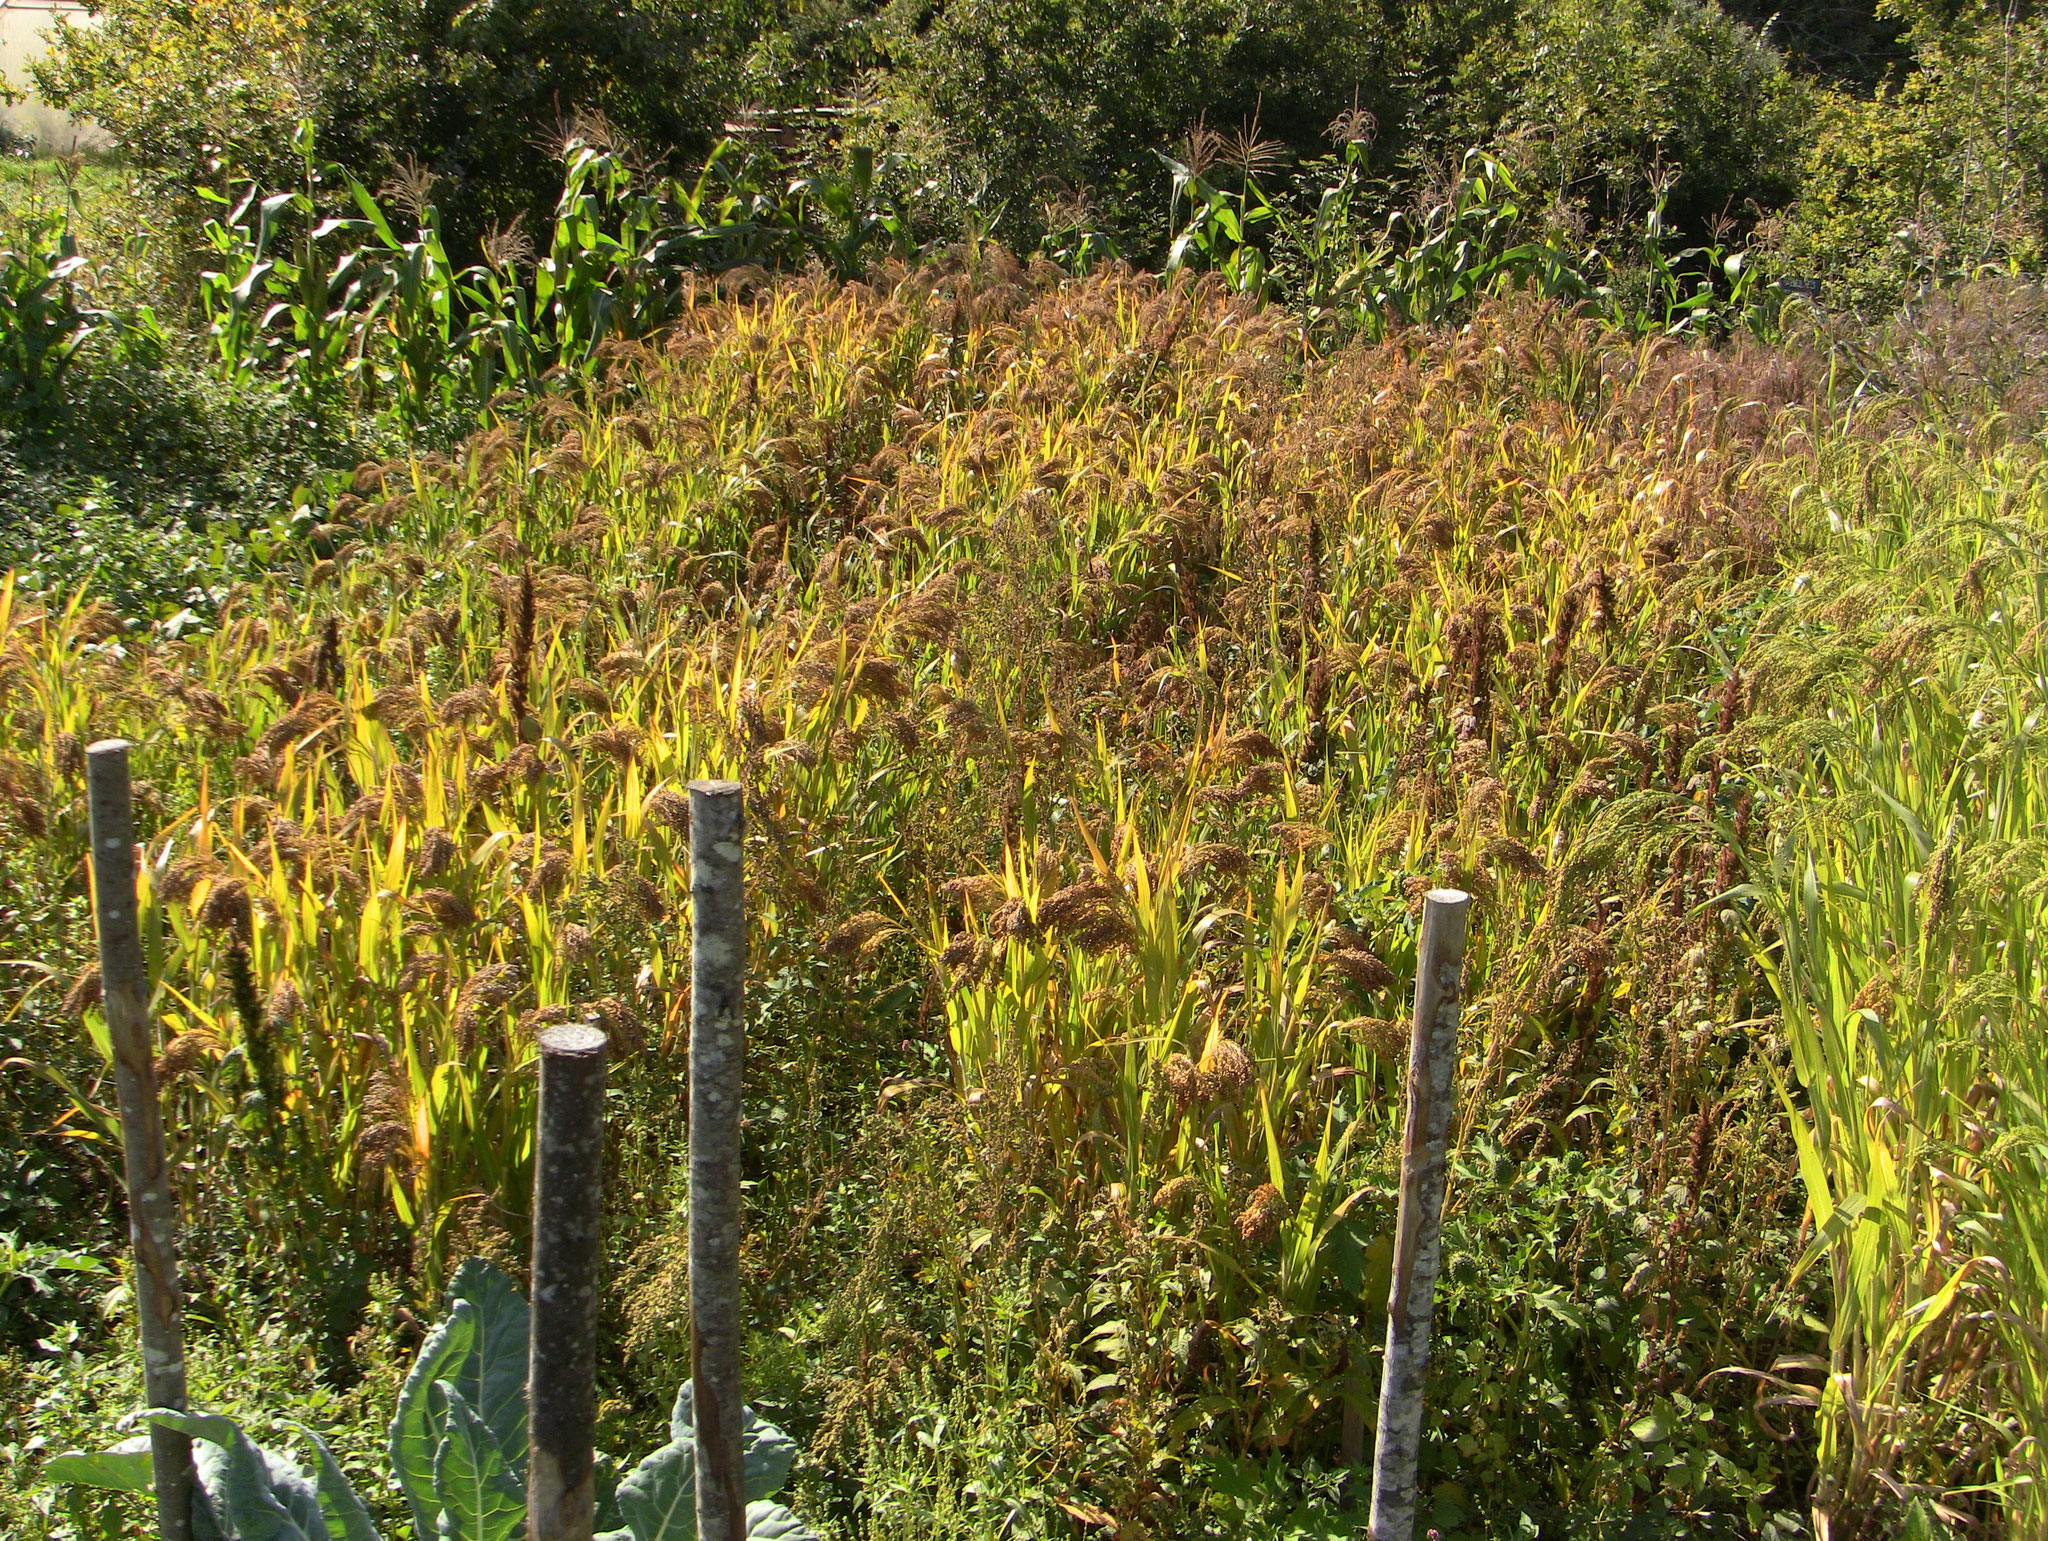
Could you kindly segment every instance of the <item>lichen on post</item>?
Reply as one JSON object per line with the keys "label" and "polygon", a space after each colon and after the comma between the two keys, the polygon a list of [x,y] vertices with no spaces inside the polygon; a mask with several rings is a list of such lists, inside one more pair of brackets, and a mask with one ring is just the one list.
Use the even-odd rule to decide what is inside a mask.
{"label": "lichen on post", "polygon": [[530,1541],[591,1541],[595,1512],[595,1364],[602,1254],[602,1171],[604,1135],[606,1033],[591,1023],[553,1027],[540,1032],[539,1106],[535,1168],[528,1397],[529,1453],[528,1512]]}
{"label": "lichen on post", "polygon": [[[94,743],[86,750],[95,917],[98,932],[104,1015],[110,1040],[119,1109],[146,1399],[151,1407],[187,1411],[186,1376],[182,1343],[183,1296],[178,1274],[177,1207],[168,1182],[161,1110],[154,1069],[155,1051],[149,1013],[149,990],[139,925],[128,741],[112,739]],[[189,1541],[194,1477],[189,1436],[160,1425],[150,1426],[158,1530],[163,1541]]]}
{"label": "lichen on post", "polygon": [[738,1273],[743,1229],[741,1197],[741,1106],[745,1053],[744,994],[746,947],[744,892],[744,801],[741,785],[726,780],[691,783],[692,933],[689,1166],[689,1263],[698,1535],[705,1541],[743,1541],[746,1523],[741,1433],[741,1329]]}
{"label": "lichen on post", "polygon": [[1455,1076],[1470,898],[1463,892],[1442,888],[1426,895],[1419,943],[1400,1192],[1390,1290],[1387,1342],[1378,1418],[1369,1541],[1412,1541],[1416,1519],[1416,1484],[1435,1285],[1440,1265],[1440,1225],[1445,1194],[1449,1127],[1455,1101]]}

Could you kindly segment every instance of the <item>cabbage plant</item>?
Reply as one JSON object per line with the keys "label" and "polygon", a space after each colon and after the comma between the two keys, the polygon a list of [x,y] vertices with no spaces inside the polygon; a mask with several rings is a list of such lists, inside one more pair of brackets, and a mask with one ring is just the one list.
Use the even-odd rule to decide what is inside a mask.
{"label": "cabbage plant", "polygon": [[[474,1257],[460,1266],[451,1285],[449,1312],[430,1332],[403,1387],[389,1432],[391,1478],[410,1506],[417,1541],[519,1541],[526,1529],[528,1306],[509,1277],[490,1262]],[[239,1424],[224,1415],[151,1409],[140,1417],[192,1436],[196,1473],[194,1541],[382,1541],[373,1517],[318,1434],[300,1425],[284,1425],[305,1437],[314,1461],[310,1472],[286,1452],[257,1445]],[[667,1442],[599,1498],[599,1541],[695,1541],[693,1391],[687,1381],[677,1394]],[[786,1507],[772,1501],[794,1465],[796,1444],[749,1409],[742,1410],[748,1536],[763,1541],[816,1541],[815,1535]],[[53,1480],[139,1492],[152,1490],[149,1438],[145,1433],[103,1452],[60,1454],[45,1467]]]}

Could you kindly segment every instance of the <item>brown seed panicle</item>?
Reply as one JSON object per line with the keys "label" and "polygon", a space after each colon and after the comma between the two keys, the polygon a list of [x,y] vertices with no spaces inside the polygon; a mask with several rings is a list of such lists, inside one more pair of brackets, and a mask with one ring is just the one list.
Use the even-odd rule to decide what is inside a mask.
{"label": "brown seed panicle", "polygon": [[1234,1227],[1240,1239],[1249,1245],[1262,1246],[1270,1244],[1278,1235],[1282,1224],[1291,1212],[1283,1194],[1269,1182],[1254,1190],[1247,1205],[1235,1218]]}

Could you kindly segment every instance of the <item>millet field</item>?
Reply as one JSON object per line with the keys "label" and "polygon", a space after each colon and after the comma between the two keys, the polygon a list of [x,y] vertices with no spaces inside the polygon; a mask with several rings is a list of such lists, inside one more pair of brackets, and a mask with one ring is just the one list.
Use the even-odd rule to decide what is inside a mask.
{"label": "millet field", "polygon": [[2048,8],[2010,0],[191,0],[0,9],[0,366],[0,1539],[83,1541],[2048,1541],[2048,522]]}
{"label": "millet field", "polygon": [[390,1536],[409,1533],[380,1450],[399,1381],[462,1258],[523,1267],[532,1184],[535,1031],[595,1018],[611,1039],[599,1448],[643,1448],[686,1369],[687,780],[739,778],[750,815],[745,1287],[748,1397],[799,1443],[791,1504],[829,1537],[1321,1537],[1363,1533],[1355,1433],[1378,1394],[1419,895],[1447,883],[1475,896],[1423,1471],[1424,1522],[1454,1536],[2042,1535],[2048,1415],[2048,1079],[2036,945],[2048,900],[2039,735],[2048,675],[2048,483],[2039,440],[2048,316],[2037,289],[1964,285],[1850,339],[1813,324],[1709,347],[1506,287],[1463,321],[1318,349],[1297,314],[1194,274],[1068,273],[986,247],[867,275],[689,279],[661,329],[601,346],[584,382],[433,451],[363,461],[195,628],[131,623],[92,590],[0,586],[8,1191],[74,1240],[0,1252],[0,1524],[23,1538],[140,1535],[146,1502],[39,1481],[46,1456],[103,1445],[141,1396],[106,1174],[118,1166],[85,880],[84,742],[133,739],[158,1069],[184,1223],[194,1403],[318,1427]]}

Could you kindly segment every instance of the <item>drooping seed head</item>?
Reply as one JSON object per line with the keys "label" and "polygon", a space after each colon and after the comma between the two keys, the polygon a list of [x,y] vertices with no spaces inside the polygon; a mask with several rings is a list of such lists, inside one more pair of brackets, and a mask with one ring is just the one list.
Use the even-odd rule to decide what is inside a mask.
{"label": "drooping seed head", "polygon": [[1388,966],[1371,952],[1360,949],[1340,949],[1325,956],[1326,969],[1350,988],[1364,995],[1374,995],[1393,988],[1397,982],[1396,977]]}
{"label": "drooping seed head", "polygon": [[1267,1182],[1255,1189],[1245,1209],[1238,1214],[1234,1222],[1239,1238],[1249,1245],[1262,1246],[1274,1240],[1290,1211],[1285,1198],[1276,1187]]}
{"label": "drooping seed head", "polygon": [[174,1079],[197,1070],[209,1062],[220,1047],[218,1037],[204,1029],[193,1029],[178,1034],[167,1043],[155,1061],[154,1070],[155,1079],[161,1087]]}
{"label": "drooping seed head", "polygon": [[86,1011],[100,1006],[103,1000],[103,990],[100,969],[96,963],[81,969],[63,999],[63,1010],[74,1019],[82,1018]]}
{"label": "drooping seed head", "polygon": [[686,838],[690,829],[690,807],[687,798],[671,788],[661,787],[649,794],[642,808],[644,820]]}
{"label": "drooping seed head", "polygon": [[425,913],[434,926],[445,932],[460,931],[474,924],[477,918],[476,911],[467,900],[450,890],[443,888],[428,888],[415,895],[412,901],[415,907]]}
{"label": "drooping seed head", "polygon": [[413,874],[420,879],[431,879],[446,870],[456,858],[458,849],[455,840],[447,829],[437,826],[431,826],[422,832],[421,841],[412,866]]}
{"label": "drooping seed head", "polygon": [[1255,1063],[1241,1045],[1229,1038],[1220,1038],[1205,1055],[1200,1068],[1216,1089],[1216,1095],[1225,1100],[1240,1101],[1256,1082],[1257,1075]]}

